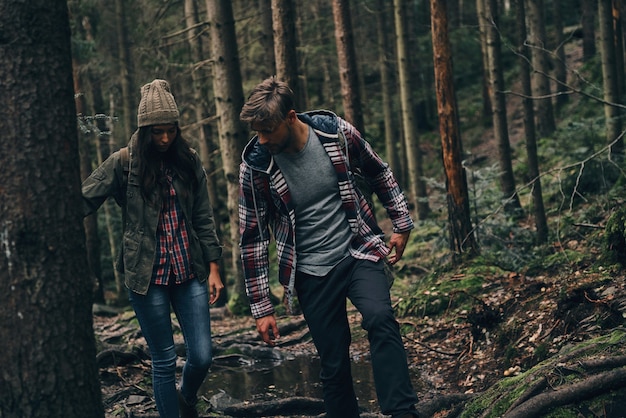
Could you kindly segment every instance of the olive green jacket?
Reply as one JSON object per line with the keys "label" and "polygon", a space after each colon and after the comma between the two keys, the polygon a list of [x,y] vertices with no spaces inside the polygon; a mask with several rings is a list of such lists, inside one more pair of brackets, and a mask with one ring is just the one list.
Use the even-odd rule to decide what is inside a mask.
{"label": "olive green jacket", "polygon": [[[113,197],[122,209],[123,232],[122,249],[115,268],[125,275],[125,286],[138,294],[146,294],[150,283],[156,249],[156,234],[161,206],[159,197],[156,205],[147,204],[142,197],[140,189],[140,179],[138,175],[138,164],[133,159],[134,144],[137,133],[130,139],[129,150],[128,167],[123,167],[121,151],[115,152],[95,170],[82,184],[82,191],[85,216],[95,212],[108,197]],[[180,192],[183,188],[180,179],[174,178],[173,184],[180,202],[188,231],[192,268],[199,281],[205,281],[209,273],[209,262],[216,262],[221,258],[222,248],[217,236],[212,209],[209,201],[206,175],[198,155],[194,152],[194,169],[198,182],[197,188],[185,198]]]}

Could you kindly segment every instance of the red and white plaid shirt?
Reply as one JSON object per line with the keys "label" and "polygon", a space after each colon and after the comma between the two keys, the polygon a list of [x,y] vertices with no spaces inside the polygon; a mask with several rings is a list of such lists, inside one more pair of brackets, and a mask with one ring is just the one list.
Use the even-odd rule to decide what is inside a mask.
{"label": "red and white plaid shirt", "polygon": [[196,277],[191,268],[191,262],[189,250],[189,239],[185,222],[172,180],[172,170],[165,167],[164,172],[170,192],[163,201],[156,233],[156,256],[153,268],[151,283],[158,285],[168,285],[170,276],[174,277],[176,285]]}

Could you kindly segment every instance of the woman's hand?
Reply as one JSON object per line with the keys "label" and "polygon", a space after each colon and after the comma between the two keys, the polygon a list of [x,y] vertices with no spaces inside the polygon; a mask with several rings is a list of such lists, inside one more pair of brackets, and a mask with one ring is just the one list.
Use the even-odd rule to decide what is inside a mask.
{"label": "woman's hand", "polygon": [[208,279],[209,301],[210,304],[214,304],[219,298],[221,294],[222,289],[224,288],[219,271],[219,265],[214,262],[210,262],[210,271]]}

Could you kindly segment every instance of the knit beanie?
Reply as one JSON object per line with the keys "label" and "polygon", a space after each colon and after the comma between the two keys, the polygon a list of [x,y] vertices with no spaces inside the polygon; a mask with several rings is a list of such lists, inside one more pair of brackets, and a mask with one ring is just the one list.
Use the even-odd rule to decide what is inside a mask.
{"label": "knit beanie", "polygon": [[176,123],[179,119],[179,111],[167,81],[159,79],[156,79],[151,82],[141,87],[141,99],[139,104],[137,117],[138,127]]}

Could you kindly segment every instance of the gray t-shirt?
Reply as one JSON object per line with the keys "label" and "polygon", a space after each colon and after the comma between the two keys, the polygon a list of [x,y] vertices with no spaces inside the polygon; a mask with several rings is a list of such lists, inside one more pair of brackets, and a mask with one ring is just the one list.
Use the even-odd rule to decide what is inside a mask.
{"label": "gray t-shirt", "polygon": [[311,275],[320,276],[326,275],[331,269],[348,255],[352,235],[340,197],[337,176],[329,157],[314,131],[309,126],[309,135],[305,147],[297,153],[282,153],[273,155],[285,178],[295,206],[296,228],[295,234],[297,262],[297,270]]}

